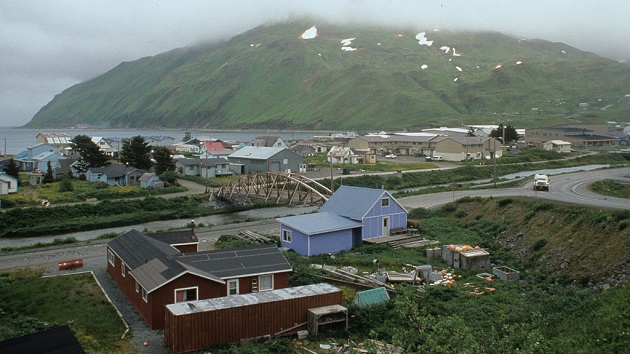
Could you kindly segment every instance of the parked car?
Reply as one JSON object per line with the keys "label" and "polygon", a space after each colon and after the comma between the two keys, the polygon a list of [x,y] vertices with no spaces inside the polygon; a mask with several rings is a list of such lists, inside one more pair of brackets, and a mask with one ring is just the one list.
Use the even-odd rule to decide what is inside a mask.
{"label": "parked car", "polygon": [[416,157],[420,157],[424,156],[424,154],[420,152],[414,152],[413,156]]}
{"label": "parked car", "polygon": [[443,160],[442,156],[427,156],[426,159],[426,161],[441,161]]}
{"label": "parked car", "polygon": [[395,154],[389,154],[384,157],[389,158],[393,159],[397,157],[397,155]]}

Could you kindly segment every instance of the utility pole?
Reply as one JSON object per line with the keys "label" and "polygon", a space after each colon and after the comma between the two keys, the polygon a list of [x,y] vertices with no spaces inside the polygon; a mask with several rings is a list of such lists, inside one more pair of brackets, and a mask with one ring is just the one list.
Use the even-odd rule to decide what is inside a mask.
{"label": "utility pole", "polygon": [[332,193],[334,193],[334,187],[333,170],[333,156],[331,153],[330,158],[330,172],[331,186],[330,188]]}
{"label": "utility pole", "polygon": [[493,153],[493,167],[494,171],[493,174],[493,178],[494,188],[496,188],[496,139],[494,139],[494,149],[492,153]]}

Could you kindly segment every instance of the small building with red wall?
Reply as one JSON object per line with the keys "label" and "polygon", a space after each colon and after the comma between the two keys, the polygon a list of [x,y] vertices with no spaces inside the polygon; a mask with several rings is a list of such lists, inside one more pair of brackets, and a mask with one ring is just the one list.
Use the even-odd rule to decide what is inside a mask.
{"label": "small building with red wall", "polygon": [[[120,289],[151,329],[164,328],[165,305],[180,302],[215,298],[233,295],[269,291],[288,287],[288,276],[293,271],[285,257],[275,245],[266,245],[214,251],[184,253],[168,242],[162,241],[170,238],[156,234],[148,235],[136,230],[132,230],[109,241],[107,245],[108,272]],[[187,250],[186,245],[179,244],[180,249]]]}

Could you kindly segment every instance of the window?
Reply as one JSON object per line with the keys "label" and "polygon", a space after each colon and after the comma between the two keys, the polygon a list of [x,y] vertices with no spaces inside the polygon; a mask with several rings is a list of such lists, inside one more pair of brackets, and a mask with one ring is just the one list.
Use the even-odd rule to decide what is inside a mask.
{"label": "window", "polygon": [[228,296],[231,295],[235,295],[239,294],[239,280],[237,279],[233,280],[228,280],[227,284],[228,290]]}
{"label": "window", "polygon": [[266,291],[273,290],[273,275],[262,275],[260,276],[259,277],[259,290],[262,291]]}
{"label": "window", "polygon": [[284,165],[288,164],[288,159],[283,159],[283,163]]}
{"label": "window", "polygon": [[121,273],[123,277],[126,277],[126,266],[124,262],[121,262]]}
{"label": "window", "polygon": [[382,199],[381,200],[381,206],[384,207],[388,207],[389,205],[389,198],[384,198]]}
{"label": "window", "polygon": [[140,286],[138,281],[136,279],[135,284],[135,289],[136,293],[139,293],[139,290]]}
{"label": "window", "polygon": [[292,232],[289,230],[282,230],[282,241],[289,243],[293,242],[292,241]]}
{"label": "window", "polygon": [[142,297],[145,302],[148,303],[148,295],[147,291],[143,286],[142,289]]}
{"label": "window", "polygon": [[192,301],[197,300],[198,298],[198,287],[191,287],[189,288],[175,289],[175,303],[179,302]]}
{"label": "window", "polygon": [[115,260],[113,252],[110,250],[108,250],[108,257],[107,257],[110,264],[114,267],[115,267]]}

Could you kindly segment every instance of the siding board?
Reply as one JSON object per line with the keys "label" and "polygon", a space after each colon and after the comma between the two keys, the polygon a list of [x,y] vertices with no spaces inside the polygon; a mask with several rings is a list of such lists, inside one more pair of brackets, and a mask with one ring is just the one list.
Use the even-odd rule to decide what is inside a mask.
{"label": "siding board", "polygon": [[[237,343],[244,339],[252,338],[274,334],[298,324],[307,322],[308,314],[308,309],[342,303],[343,294],[341,290],[328,284],[316,284],[301,287],[284,289],[263,293],[233,296],[234,303],[219,299],[203,300],[184,304],[168,305],[166,311],[164,338],[165,344],[172,349],[174,353],[183,353],[197,350],[218,344],[228,344]],[[292,330],[306,329],[306,325]]]}

